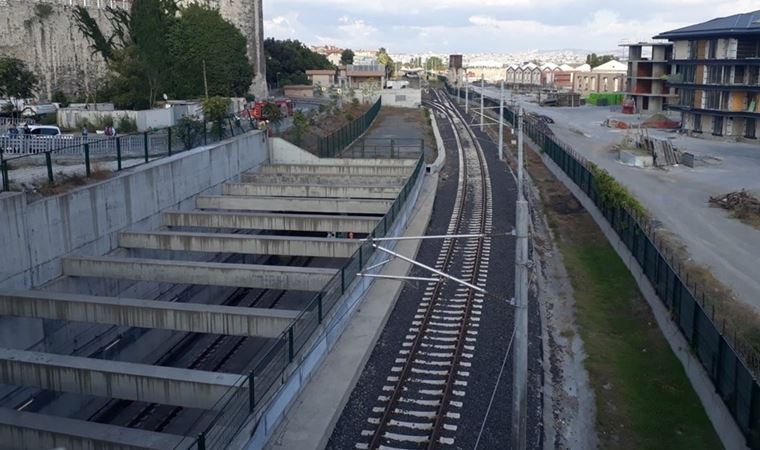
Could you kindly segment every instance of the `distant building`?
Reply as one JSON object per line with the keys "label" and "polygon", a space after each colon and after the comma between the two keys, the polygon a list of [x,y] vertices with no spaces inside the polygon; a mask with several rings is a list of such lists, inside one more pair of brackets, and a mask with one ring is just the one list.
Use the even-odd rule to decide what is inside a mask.
{"label": "distant building", "polygon": [[452,81],[455,86],[461,86],[465,78],[465,74],[463,64],[463,56],[460,54],[453,54],[449,56],[448,79]]}
{"label": "distant building", "polygon": [[668,39],[674,47],[672,61],[672,74],[669,78],[669,85],[676,89],[677,95],[668,105],[668,109],[680,111],[682,116],[682,129],[698,132],[708,132],[716,135],[757,139],[757,123],[760,118],[760,10],[753,12],[715,19],[702,23],[662,33],[655,39]]}
{"label": "distant building", "polygon": [[350,89],[384,89],[386,84],[386,74],[385,65],[381,64],[365,65],[358,65],[354,64],[341,67],[339,76],[342,85]]}
{"label": "distant building", "polygon": [[[663,111],[675,96],[674,89],[667,84],[667,78],[671,71],[670,66],[673,50],[673,44],[664,42],[653,42],[647,43],[642,42],[633,44],[624,44],[623,47],[628,47],[627,96],[635,102],[636,112],[653,113]],[[645,48],[651,49],[651,57],[645,57]]]}
{"label": "distant building", "polygon": [[333,69],[315,69],[313,70],[308,70],[305,72],[308,78],[312,85],[319,85],[325,88],[332,86],[337,84],[337,71]]}

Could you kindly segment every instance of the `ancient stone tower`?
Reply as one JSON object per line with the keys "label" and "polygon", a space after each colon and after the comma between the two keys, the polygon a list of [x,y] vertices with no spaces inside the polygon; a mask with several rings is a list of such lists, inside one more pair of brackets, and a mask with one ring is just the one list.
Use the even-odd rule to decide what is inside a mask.
{"label": "ancient stone tower", "polygon": [[[40,96],[50,99],[55,91],[60,90],[69,95],[80,95],[94,92],[98,81],[105,73],[105,64],[98,55],[93,55],[88,43],[76,27],[72,14],[73,6],[82,5],[90,9],[91,14],[103,29],[108,29],[108,22],[103,12],[106,6],[129,8],[132,0],[0,0],[0,55],[9,55],[22,59],[41,79]],[[205,0],[209,6],[218,8],[222,16],[238,28],[246,38],[249,59],[254,68],[254,79],[249,91],[258,98],[267,96],[266,71],[263,47],[263,0]]]}

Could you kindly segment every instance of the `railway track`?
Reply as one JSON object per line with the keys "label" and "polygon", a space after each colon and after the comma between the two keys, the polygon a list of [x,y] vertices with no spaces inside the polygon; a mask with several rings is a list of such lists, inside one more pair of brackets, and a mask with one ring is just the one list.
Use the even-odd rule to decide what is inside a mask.
{"label": "railway track", "polygon": [[[408,333],[385,385],[359,442],[354,446],[358,449],[430,449],[454,446],[457,427],[470,375],[471,361],[476,345],[484,295],[470,288],[448,281],[434,281],[427,285]],[[476,138],[461,115],[446,96],[434,90],[434,107],[445,114],[452,126],[458,150],[459,173],[458,188],[452,215],[447,230],[448,234],[490,234],[492,227],[492,195],[490,179],[484,156]],[[484,289],[486,283],[491,242],[489,236],[464,240],[444,239],[434,267]]]}

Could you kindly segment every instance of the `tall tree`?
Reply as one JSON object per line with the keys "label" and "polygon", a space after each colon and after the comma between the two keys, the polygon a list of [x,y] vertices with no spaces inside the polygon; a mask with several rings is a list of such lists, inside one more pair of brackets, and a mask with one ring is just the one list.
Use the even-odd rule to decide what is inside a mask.
{"label": "tall tree", "polygon": [[230,96],[245,96],[253,78],[253,71],[246,52],[246,39],[236,27],[223,19],[218,10],[205,8],[196,4],[192,4],[182,10],[179,19],[170,27],[168,39],[174,81],[173,90],[174,96],[181,98],[199,97],[204,94],[203,67],[205,63],[209,95]]}
{"label": "tall tree", "polygon": [[441,58],[434,56],[428,58],[425,63],[425,68],[429,70],[438,71],[443,70],[446,68]]}
{"label": "tall tree", "polygon": [[386,77],[390,77],[393,73],[395,68],[393,59],[389,55],[384,47],[381,47],[376,55],[378,60],[379,64],[385,64]]}
{"label": "tall tree", "polygon": [[340,64],[343,65],[349,65],[353,64],[355,56],[355,53],[350,49],[346,49],[341,53],[341,57]]}
{"label": "tall tree", "polygon": [[325,56],[315,53],[298,40],[277,40],[273,38],[265,39],[264,46],[267,59],[267,82],[273,85],[279,82],[279,86],[290,84],[308,84],[308,79],[304,71],[312,69],[333,69],[334,67]]}
{"label": "tall tree", "polygon": [[7,97],[12,97],[20,99],[29,98],[33,96],[37,88],[39,81],[38,77],[31,71],[27,68],[25,63],[17,58],[7,57],[0,57],[0,96]]}
{"label": "tall tree", "polygon": [[615,59],[614,55],[598,55],[595,53],[591,53],[586,56],[586,63],[590,65],[593,68],[610,61]]}

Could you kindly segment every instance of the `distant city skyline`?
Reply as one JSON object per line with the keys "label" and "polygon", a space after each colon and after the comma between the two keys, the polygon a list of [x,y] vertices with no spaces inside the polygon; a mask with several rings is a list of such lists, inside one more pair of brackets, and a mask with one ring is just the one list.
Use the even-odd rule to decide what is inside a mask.
{"label": "distant city skyline", "polygon": [[585,51],[607,51],[615,49],[621,41],[648,40],[657,33],[728,15],[756,10],[760,6],[753,0],[673,0],[666,2],[651,0],[622,0],[612,3],[602,0],[480,0],[474,9],[470,0],[419,0],[412,2],[397,0],[372,1],[366,0],[264,0],[265,37],[298,39],[309,45],[333,45],[346,48],[368,49],[386,47],[391,53],[408,54],[436,53],[440,54],[459,53],[520,53],[528,51],[570,49]]}

